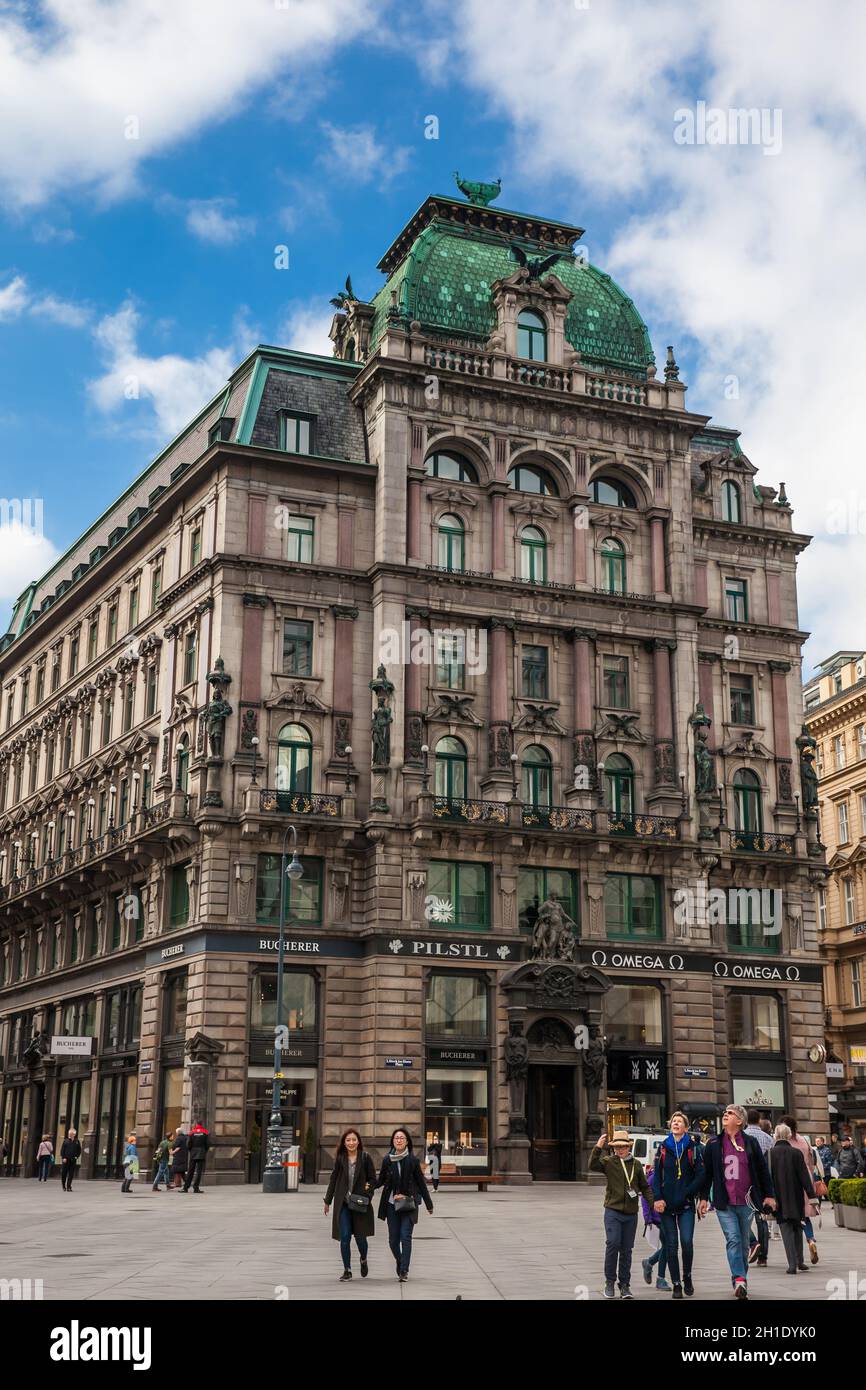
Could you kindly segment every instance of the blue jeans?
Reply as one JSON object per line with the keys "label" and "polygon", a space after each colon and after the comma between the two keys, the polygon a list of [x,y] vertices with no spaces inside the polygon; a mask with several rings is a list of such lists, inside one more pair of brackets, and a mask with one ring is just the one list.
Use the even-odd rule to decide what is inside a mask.
{"label": "blue jeans", "polygon": [[655,1251],[642,1262],[649,1268],[657,1266],[656,1275],[658,1279],[664,1279],[666,1274],[667,1264],[665,1244],[663,1235],[660,1229],[660,1235],[659,1244]]}
{"label": "blue jeans", "polygon": [[740,1206],[730,1206],[724,1210],[717,1209],[716,1213],[726,1241],[726,1252],[733,1284],[737,1279],[747,1280],[749,1240],[753,1211],[747,1204]]}
{"label": "blue jeans", "polygon": [[693,1240],[695,1220],[695,1210],[685,1210],[678,1212],[670,1212],[666,1211],[661,1214],[661,1225],[670,1276],[673,1283],[680,1284],[679,1250],[677,1246],[682,1246],[683,1274],[684,1278],[690,1278],[693,1260]]}
{"label": "blue jeans", "polygon": [[41,1157],[38,1161],[38,1176],[40,1180],[47,1180],[51,1174],[52,1164],[52,1157],[50,1155]]}
{"label": "blue jeans", "polygon": [[606,1238],[604,1269],[605,1281],[609,1283],[615,1282],[618,1274],[620,1287],[630,1284],[632,1253],[637,1227],[637,1214],[629,1215],[606,1208],[604,1212],[604,1226]]}
{"label": "blue jeans", "polygon": [[[344,1269],[349,1270],[351,1266],[351,1244],[353,1233],[352,1213],[345,1202],[340,1210],[339,1219],[340,1246]],[[368,1242],[366,1236],[355,1236],[357,1247],[362,1261],[366,1261],[368,1253]]]}
{"label": "blue jeans", "polygon": [[168,1159],[159,1162],[158,1169],[154,1178],[153,1184],[153,1188],[156,1189],[160,1183],[164,1181],[167,1187],[170,1186],[169,1165]]}
{"label": "blue jeans", "polygon": [[814,1240],[814,1230],[811,1218],[805,1217],[802,1223],[803,1229],[807,1240]]}
{"label": "blue jeans", "polygon": [[412,1212],[396,1212],[390,1204],[387,1211],[387,1222],[389,1237],[389,1246],[394,1257],[399,1273],[408,1274],[411,1259],[413,1228]]}

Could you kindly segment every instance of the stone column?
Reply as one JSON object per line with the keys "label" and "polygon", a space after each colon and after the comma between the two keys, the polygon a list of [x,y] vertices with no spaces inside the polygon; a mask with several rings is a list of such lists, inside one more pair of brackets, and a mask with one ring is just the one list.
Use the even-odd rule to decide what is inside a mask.
{"label": "stone column", "polygon": [[653,657],[654,698],[654,790],[650,797],[671,796],[678,790],[673,723],[672,685],[670,665],[671,653],[677,649],[674,639],[654,638],[647,645]]}
{"label": "stone column", "polygon": [[484,790],[503,790],[507,787],[510,795],[512,780],[511,762],[512,734],[510,717],[508,660],[510,645],[509,634],[514,631],[515,623],[513,619],[490,618],[488,622],[489,637],[489,668],[488,691],[489,704],[488,727],[488,772],[482,785]]}
{"label": "stone column", "polygon": [[504,483],[494,482],[489,489],[491,508],[491,567],[495,576],[507,576],[505,524],[505,500],[508,489]]}
{"label": "stone column", "polygon": [[[592,793],[597,781],[596,767],[597,757],[593,723],[594,697],[595,633],[589,630],[574,628],[571,633],[573,656],[572,667],[573,743],[574,779],[566,796],[567,800],[575,799],[578,805],[588,808],[592,806]],[[578,771],[582,768],[588,769],[585,775]]]}
{"label": "stone column", "polygon": [[225,1049],[223,1043],[198,1031],[184,1046],[188,1059],[189,1091],[189,1125],[201,1124],[210,1131],[213,1127],[214,1091],[214,1070],[218,1057]]}
{"label": "stone column", "polygon": [[771,687],[773,730],[773,745],[775,757],[777,789],[777,801],[790,808],[793,801],[792,776],[792,761],[787,683],[788,676],[791,670],[791,662],[772,660],[768,663],[771,674]]}
{"label": "stone column", "polygon": [[423,471],[410,468],[408,472],[407,495],[407,563],[419,565],[424,563],[422,555],[422,484],[426,475]]}
{"label": "stone column", "polygon": [[650,513],[650,522],[651,553],[652,569],[652,588],[655,595],[667,594],[665,539],[665,521],[662,515]]}
{"label": "stone column", "polygon": [[406,679],[404,764],[420,766],[422,762],[421,748],[424,743],[424,703],[423,678],[424,664],[413,658],[418,654],[415,649],[415,634],[421,631],[429,620],[429,610],[424,608],[407,607],[404,637],[410,644],[406,655],[410,658],[405,665]]}
{"label": "stone column", "polygon": [[359,610],[353,607],[332,605],[330,610],[334,617],[333,734],[331,758],[334,763],[340,760],[340,768],[345,772],[345,748],[352,745],[353,680],[354,676],[354,624],[358,617]]}
{"label": "stone column", "polygon": [[717,653],[707,652],[698,652],[698,667],[699,699],[705,713],[710,719],[714,721],[714,678],[713,673],[714,667],[721,659]]}
{"label": "stone column", "polygon": [[576,587],[584,587],[587,583],[587,544],[590,533],[588,506],[584,499],[573,506],[572,512],[573,528],[573,582]]}

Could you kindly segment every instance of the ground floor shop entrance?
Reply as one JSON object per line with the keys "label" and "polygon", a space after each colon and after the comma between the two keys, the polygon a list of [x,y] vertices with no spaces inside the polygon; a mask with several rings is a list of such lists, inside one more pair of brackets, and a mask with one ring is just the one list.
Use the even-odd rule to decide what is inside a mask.
{"label": "ground floor shop entrance", "polygon": [[25,1084],[9,1086],[4,1090],[4,1108],[0,1132],[8,1152],[2,1162],[2,1171],[9,1176],[17,1175],[31,1176],[35,1170],[32,1165],[35,1149],[32,1136],[38,1134],[41,1138],[44,1106],[44,1083],[32,1085],[29,1081]]}
{"label": "ground floor shop entrance", "polygon": [[[281,1098],[281,1127],[285,1146],[296,1144],[300,1147],[301,1177],[305,1177],[304,1152],[311,1141],[315,1145],[315,1083],[309,1080],[286,1079],[282,1081]],[[270,1121],[273,1093],[273,1080],[258,1079],[248,1081],[245,1122],[246,1144],[246,1180],[254,1184],[261,1182],[263,1155],[267,1148],[267,1132]],[[315,1162],[315,1147],[311,1154]]]}
{"label": "ground floor shop entrance", "polygon": [[136,1072],[122,1072],[100,1077],[95,1175],[107,1178],[119,1177],[122,1170],[122,1154],[127,1135],[135,1130],[135,1124],[138,1077]]}
{"label": "ground floor shop entrance", "polygon": [[527,1130],[530,1141],[530,1170],[534,1181],[573,1181],[576,1177],[576,1138],[575,1067],[566,1065],[530,1065],[528,1072],[527,1099]]}

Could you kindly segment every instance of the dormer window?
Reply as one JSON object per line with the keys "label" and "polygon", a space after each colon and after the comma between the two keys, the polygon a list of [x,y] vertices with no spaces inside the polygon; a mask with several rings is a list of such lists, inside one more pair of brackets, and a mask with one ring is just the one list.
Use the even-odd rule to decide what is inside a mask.
{"label": "dormer window", "polygon": [[313,421],[311,416],[287,412],[283,412],[280,418],[280,447],[287,452],[295,454],[308,455],[312,453],[313,435]]}
{"label": "dormer window", "polygon": [[634,496],[630,489],[616,479],[608,477],[600,477],[593,480],[590,487],[591,500],[597,504],[621,508],[636,508],[637,504]]}
{"label": "dormer window", "polygon": [[722,485],[721,493],[722,509],[722,516],[725,521],[735,523],[741,523],[741,500],[739,487],[732,480],[726,480]]}
{"label": "dormer window", "polygon": [[529,310],[522,310],[518,316],[517,355],[522,359],[543,362],[548,361],[547,344],[547,327],[544,319],[536,312]]}

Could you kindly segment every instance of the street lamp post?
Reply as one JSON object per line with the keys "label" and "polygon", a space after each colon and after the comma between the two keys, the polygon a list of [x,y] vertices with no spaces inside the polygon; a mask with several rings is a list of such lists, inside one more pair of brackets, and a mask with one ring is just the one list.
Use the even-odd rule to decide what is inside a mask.
{"label": "street lamp post", "polygon": [[[280,909],[277,980],[276,1019],[274,1038],[274,1071],[272,1105],[268,1128],[266,1165],[263,1176],[263,1192],[284,1192],[286,1188],[286,1174],[282,1164],[281,1131],[283,974],[287,887],[287,879],[296,880],[303,875],[303,867],[297,855],[297,831],[292,823],[287,826],[284,836],[280,864]],[[290,863],[286,864],[288,834],[292,835],[292,857]]]}

